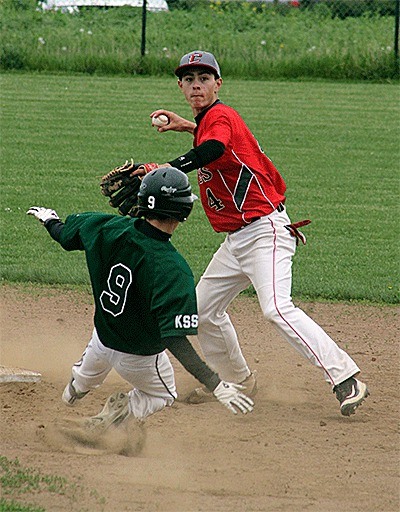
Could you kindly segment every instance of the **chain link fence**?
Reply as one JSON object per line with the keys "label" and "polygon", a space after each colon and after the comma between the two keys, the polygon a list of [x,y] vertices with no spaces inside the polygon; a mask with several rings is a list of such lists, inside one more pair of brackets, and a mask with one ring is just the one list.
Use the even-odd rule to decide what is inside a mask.
{"label": "chain link fence", "polygon": [[217,55],[226,76],[259,80],[308,78],[364,80],[399,80],[399,0],[0,0],[0,16],[3,21],[0,42],[0,69],[126,74],[160,75],[171,74],[181,55],[193,49],[209,50]]}
{"label": "chain link fence", "polygon": [[200,5],[215,4],[236,4],[251,3],[255,9],[259,9],[266,5],[275,8],[280,8],[282,13],[287,8],[312,9],[328,9],[333,17],[338,17],[343,19],[349,16],[354,17],[365,15],[373,15],[377,14],[383,16],[390,15],[394,16],[395,14],[397,0],[166,0],[170,9],[185,9],[190,10]]}
{"label": "chain link fence", "polygon": [[400,0],[167,0],[168,5],[171,10],[176,9],[192,10],[200,5],[215,5],[223,8],[228,6],[234,8],[241,4],[252,4],[252,8],[256,14],[266,8],[273,9],[277,14],[285,15],[294,10],[297,10],[314,15],[316,14],[322,17],[331,17],[332,19],[345,20],[349,18],[359,18],[388,17],[393,18],[393,34],[392,38],[393,44],[392,48],[397,70],[397,74],[399,74],[399,28]]}

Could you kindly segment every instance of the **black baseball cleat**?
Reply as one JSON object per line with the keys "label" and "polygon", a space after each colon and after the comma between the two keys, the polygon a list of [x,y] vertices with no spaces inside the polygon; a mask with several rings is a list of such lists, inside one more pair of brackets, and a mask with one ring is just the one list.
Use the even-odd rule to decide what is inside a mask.
{"label": "black baseball cleat", "polygon": [[355,413],[356,410],[369,395],[370,394],[365,383],[362,382],[353,377],[351,377],[334,387],[333,391],[340,403],[341,414],[345,416],[349,416]]}

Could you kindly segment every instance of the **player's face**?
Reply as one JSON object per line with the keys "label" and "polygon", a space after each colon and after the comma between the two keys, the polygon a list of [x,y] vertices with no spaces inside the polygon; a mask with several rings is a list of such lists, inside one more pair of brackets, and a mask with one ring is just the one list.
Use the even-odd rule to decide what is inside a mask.
{"label": "player's face", "polygon": [[222,78],[215,78],[214,74],[203,69],[199,68],[188,71],[183,75],[182,79],[177,82],[193,111],[194,115],[196,115],[215,102],[218,97],[218,92],[222,84]]}

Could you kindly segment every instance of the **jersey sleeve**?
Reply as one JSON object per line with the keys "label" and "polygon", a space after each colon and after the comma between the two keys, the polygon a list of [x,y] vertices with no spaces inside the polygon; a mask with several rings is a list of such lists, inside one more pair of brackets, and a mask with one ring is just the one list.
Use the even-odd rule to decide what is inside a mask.
{"label": "jersey sleeve", "polygon": [[202,121],[202,128],[200,137],[196,141],[196,146],[197,146],[208,140],[215,140],[221,142],[226,148],[230,143],[232,135],[232,123],[228,111],[213,107],[206,115]]}
{"label": "jersey sleeve", "polygon": [[88,216],[84,214],[73,214],[68,216],[66,220],[62,231],[60,234],[59,243],[66,251],[80,250],[84,250],[84,245],[82,239],[80,235],[80,230]]}
{"label": "jersey sleeve", "polygon": [[217,140],[209,139],[204,142],[195,148],[173,160],[169,161],[170,165],[181,170],[186,173],[199,168],[221,157],[225,150],[224,144]]}
{"label": "jersey sleeve", "polygon": [[154,288],[151,307],[157,318],[160,332],[161,339],[173,336],[184,336],[197,334],[198,321],[197,306],[194,279],[193,275],[187,263],[181,255],[176,252],[159,263],[159,268],[154,270]]}
{"label": "jersey sleeve", "polygon": [[94,212],[86,212],[84,213],[72,214],[67,217],[62,231],[60,234],[60,238],[59,242],[64,249],[68,251],[79,250],[83,250],[92,246],[96,239],[95,235],[100,227],[115,216],[113,215]]}

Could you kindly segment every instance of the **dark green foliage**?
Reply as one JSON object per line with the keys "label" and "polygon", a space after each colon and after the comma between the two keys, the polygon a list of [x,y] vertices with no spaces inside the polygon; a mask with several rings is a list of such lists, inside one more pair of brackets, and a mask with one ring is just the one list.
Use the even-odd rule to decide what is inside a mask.
{"label": "dark green foliage", "polygon": [[142,57],[142,9],[125,6],[116,8],[83,8],[72,14],[55,11],[40,11],[31,0],[4,0],[0,5],[0,69],[114,75],[171,75],[181,55],[192,49],[207,49],[218,56],[224,76],[259,80],[311,78],[385,80],[398,78],[398,65],[394,53],[394,17],[382,15],[385,4],[392,13],[392,0],[382,2],[358,1],[358,7],[369,10],[356,11],[353,5],[353,16],[348,16],[343,4],[339,15],[334,9],[339,10],[339,2],[347,3],[351,0],[326,0],[304,4],[299,9],[290,4],[236,1],[177,1],[170,4],[171,12],[147,13],[145,55]]}
{"label": "dark green foliage", "polygon": [[37,6],[37,2],[34,0],[2,0],[2,5],[5,10],[26,11],[31,11],[35,10]]}
{"label": "dark green foliage", "polygon": [[1,66],[4,70],[23,70],[26,66],[24,60],[24,56],[20,49],[14,47],[7,43],[1,50],[0,56],[0,60]]}
{"label": "dark green foliage", "polygon": [[327,8],[332,17],[336,17],[343,19],[349,17],[372,16],[376,15],[385,16],[395,16],[396,0],[300,0],[300,7],[303,9],[320,9]]}
{"label": "dark green foliage", "polygon": [[170,10],[186,10],[190,11],[191,10],[198,9],[201,7],[207,7],[209,3],[209,0],[167,0],[167,3]]}

